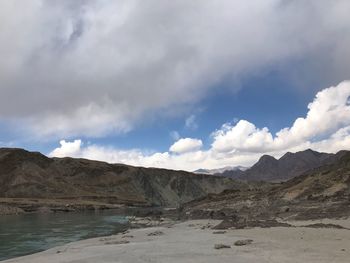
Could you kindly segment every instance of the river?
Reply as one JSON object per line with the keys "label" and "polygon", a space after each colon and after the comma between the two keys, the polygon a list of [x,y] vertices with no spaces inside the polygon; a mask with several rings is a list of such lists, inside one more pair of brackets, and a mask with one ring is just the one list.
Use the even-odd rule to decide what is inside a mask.
{"label": "river", "polygon": [[0,216],[0,260],[10,259],[11,258],[30,254],[68,243],[70,242],[93,237],[109,235],[123,231],[127,228],[128,222],[127,217],[119,215],[112,211],[105,211],[101,212],[62,213],[40,214],[26,214],[20,215]]}

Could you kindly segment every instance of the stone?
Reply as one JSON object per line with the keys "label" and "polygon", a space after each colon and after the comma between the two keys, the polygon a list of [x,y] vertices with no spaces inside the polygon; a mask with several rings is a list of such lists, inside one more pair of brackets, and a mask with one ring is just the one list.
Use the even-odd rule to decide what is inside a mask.
{"label": "stone", "polygon": [[149,232],[148,236],[160,236],[165,234],[161,231],[155,231],[150,233]]}
{"label": "stone", "polygon": [[232,246],[224,244],[220,243],[219,244],[215,244],[214,247],[216,249],[232,248],[230,247]]}
{"label": "stone", "polygon": [[110,241],[105,243],[105,245],[113,245],[126,244],[131,242],[127,240],[120,240],[118,241]]}
{"label": "stone", "polygon": [[242,246],[251,244],[251,243],[254,241],[250,239],[246,239],[244,240],[239,240],[234,243],[235,246]]}
{"label": "stone", "polygon": [[224,234],[227,232],[225,231],[214,231],[213,234]]}

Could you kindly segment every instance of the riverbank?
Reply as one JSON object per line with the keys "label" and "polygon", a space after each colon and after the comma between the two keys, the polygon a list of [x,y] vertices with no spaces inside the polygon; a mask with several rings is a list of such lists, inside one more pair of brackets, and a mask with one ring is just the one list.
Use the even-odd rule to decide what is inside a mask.
{"label": "riverbank", "polygon": [[[0,197],[0,215],[24,214],[29,213],[42,213],[65,212],[76,212],[97,210],[120,209],[128,206],[128,204],[111,204],[107,202],[103,202],[91,200],[77,199],[60,199],[38,198],[4,198]],[[136,206],[140,204],[136,203],[133,205]]]}
{"label": "riverbank", "polygon": [[288,222],[293,225],[312,225],[312,227],[285,227],[215,230],[211,229],[222,221],[215,220],[194,220],[157,227],[132,229],[116,235],[100,238],[95,238],[71,243],[60,247],[56,247],[43,252],[19,258],[8,260],[2,262],[11,263],[78,262],[92,263],[97,262],[165,262],[169,263],[176,262],[242,262],[246,263],[253,262],[326,262],[348,262],[350,255],[350,229],[339,229],[335,226],[350,228],[350,219],[344,220],[329,220],[298,222]]}

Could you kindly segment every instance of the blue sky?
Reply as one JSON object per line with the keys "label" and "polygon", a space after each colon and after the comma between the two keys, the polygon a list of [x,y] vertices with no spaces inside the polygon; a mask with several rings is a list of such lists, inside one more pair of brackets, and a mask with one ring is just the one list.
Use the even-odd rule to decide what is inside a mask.
{"label": "blue sky", "polygon": [[[288,81],[283,81],[282,76],[271,73],[258,78],[253,77],[241,83],[238,91],[232,92],[229,86],[234,84],[222,84],[202,100],[192,105],[190,110],[184,114],[171,118],[164,118],[160,117],[153,121],[145,124],[133,131],[124,135],[113,138],[114,142],[122,148],[134,147],[136,148],[140,147],[148,149],[154,149],[166,151],[174,140],[171,136],[171,131],[176,131],[183,137],[189,137],[202,138],[206,146],[210,146],[211,140],[208,135],[217,129],[219,129],[223,123],[232,122],[236,119],[245,119],[254,123],[259,127],[268,127],[274,133],[283,128],[291,125],[297,117],[305,116],[307,109],[307,105],[313,98],[315,94],[307,91],[300,91],[295,87],[290,86]],[[196,128],[190,128],[186,127],[186,119],[191,116],[195,116],[195,121],[198,127]],[[108,143],[111,138],[99,140],[98,143]]]}
{"label": "blue sky", "polygon": [[[278,157],[287,151],[295,151],[311,148],[316,150],[333,152],[350,147],[350,110],[348,106],[350,70],[350,19],[346,11],[350,8],[349,1],[337,0],[331,4],[326,0],[302,2],[277,0],[244,2],[224,0],[216,1],[174,1],[167,3],[157,0],[149,1],[92,1],[80,2],[62,1],[55,3],[44,1],[29,1],[23,2],[6,0],[0,3],[0,54],[3,59],[0,63],[0,147],[19,147],[42,152],[49,156],[71,156],[137,165],[192,170],[199,168],[217,168],[229,165],[251,165],[264,153]],[[19,11],[18,4],[25,5]]]}
{"label": "blue sky", "polygon": [[[149,122],[142,123],[137,127],[129,132],[115,135],[111,134],[99,138],[81,137],[88,143],[95,143],[103,145],[112,145],[118,148],[124,149],[133,148],[139,148],[151,151],[167,151],[169,147],[176,139],[171,135],[175,131],[179,133],[180,137],[191,137],[200,138],[203,140],[205,147],[209,147],[212,141],[209,135],[215,130],[220,128],[223,123],[229,122],[233,122],[237,119],[243,119],[251,121],[259,127],[269,127],[270,131],[274,133],[285,127],[289,127],[297,117],[304,116],[307,111],[307,104],[314,98],[314,92],[301,91],[291,85],[282,75],[271,72],[258,77],[252,77],[238,84],[233,83],[223,83],[207,96],[201,100],[189,106],[188,110],[182,114],[170,118],[162,116],[152,116]],[[19,142],[17,146],[48,153],[57,146],[57,140],[53,141],[46,141],[36,140],[32,142],[26,141]],[[16,137],[12,133],[6,126],[3,126],[1,136],[11,142],[12,140],[16,141]],[[195,127],[186,127],[186,120],[192,116],[194,116]],[[232,91],[231,87],[237,84],[240,88],[236,91]],[[73,137],[69,140],[77,139],[77,137]]]}

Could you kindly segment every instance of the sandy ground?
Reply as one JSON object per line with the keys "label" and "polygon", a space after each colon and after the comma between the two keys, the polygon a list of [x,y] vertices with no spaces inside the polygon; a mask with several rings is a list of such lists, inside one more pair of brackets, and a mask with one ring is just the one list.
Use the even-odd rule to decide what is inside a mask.
{"label": "sandy ground", "polygon": [[[223,234],[214,234],[210,226],[216,225],[220,221],[197,220],[176,224],[170,227],[159,227],[131,230],[127,233],[101,238],[96,238],[72,243],[28,256],[5,261],[4,262],[36,263],[57,262],[85,263],[124,262],[136,263],[141,262],[165,262],[169,263],[176,262],[199,262],[203,263],[210,262],[233,262],[237,263],[264,262],[275,263],[292,262],[318,262],[334,262],[350,262],[350,230],[340,229],[319,229],[300,227],[291,228],[280,227],[263,229],[259,228],[240,230],[228,230]],[[322,223],[332,223],[350,227],[350,220],[330,220]],[[242,239],[252,239],[254,243],[244,246],[235,246],[234,242]],[[231,246],[231,248],[215,249],[214,245],[219,243]],[[316,222],[299,222],[300,225],[315,223]],[[164,234],[148,235],[160,231]]]}

